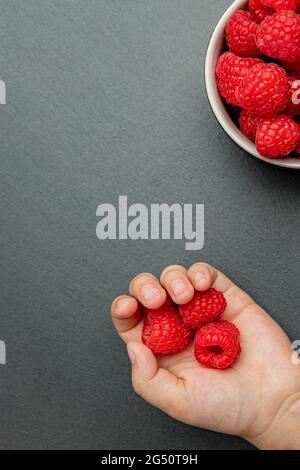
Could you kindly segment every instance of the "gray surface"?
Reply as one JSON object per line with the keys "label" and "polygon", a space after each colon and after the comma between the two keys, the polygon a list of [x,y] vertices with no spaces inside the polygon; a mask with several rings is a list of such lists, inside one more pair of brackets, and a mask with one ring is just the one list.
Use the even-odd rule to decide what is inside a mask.
{"label": "gray surface", "polygon": [[[216,264],[250,292],[285,328],[294,339],[300,338],[299,305],[299,245],[300,217],[299,174],[280,171],[252,159],[235,147],[218,126],[207,104],[203,84],[203,62],[206,45],[214,25],[229,1],[171,0],[25,0],[1,0],[0,61],[1,79],[8,83],[8,104],[1,107],[1,273],[1,314],[0,337],[8,343],[8,365],[0,367],[0,448],[243,449],[252,448],[240,439],[191,428],[175,422],[149,406],[133,394],[130,383],[128,361],[123,345],[114,333],[109,317],[109,305],[115,294],[126,292],[129,279],[142,270],[157,274],[168,263],[190,264],[199,259]],[[205,248],[200,252],[185,252],[182,241],[117,241],[101,242],[95,237],[96,207],[103,202],[117,203],[118,194],[127,194],[131,203],[183,202],[205,203]]]}

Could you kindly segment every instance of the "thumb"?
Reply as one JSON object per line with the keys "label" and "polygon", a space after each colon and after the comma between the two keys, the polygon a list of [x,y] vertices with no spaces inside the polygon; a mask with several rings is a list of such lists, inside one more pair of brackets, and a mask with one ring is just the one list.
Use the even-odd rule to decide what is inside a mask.
{"label": "thumb", "polygon": [[186,407],[185,398],[185,388],[184,381],[165,369],[158,367],[157,359],[149,348],[143,344],[138,342],[129,342],[127,346],[128,353],[132,366],[132,381],[133,387],[136,393],[149,403],[175,418],[180,420]]}

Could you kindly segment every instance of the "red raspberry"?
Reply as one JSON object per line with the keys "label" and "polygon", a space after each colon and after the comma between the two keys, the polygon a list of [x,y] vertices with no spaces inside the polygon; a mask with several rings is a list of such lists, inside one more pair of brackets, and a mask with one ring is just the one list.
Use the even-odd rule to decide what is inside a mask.
{"label": "red raspberry", "polygon": [[220,56],[217,64],[216,71],[218,86],[221,96],[229,103],[233,105],[239,105],[235,95],[236,88],[240,83],[244,77],[248,74],[250,70],[255,64],[262,63],[262,60],[257,58],[241,58],[230,52],[226,52]]}
{"label": "red raspberry", "polygon": [[266,18],[274,14],[274,12],[272,9],[264,7],[260,8],[251,12],[251,19],[257,23],[258,24],[259,24]]}
{"label": "red raspberry", "polygon": [[296,10],[296,1],[294,0],[261,0],[261,3],[265,6],[271,8],[276,11],[285,10]]}
{"label": "red raspberry", "polygon": [[290,77],[289,82],[290,87],[289,92],[287,105],[283,112],[286,116],[294,117],[300,114],[300,78],[298,79],[295,77]]}
{"label": "red raspberry", "polygon": [[275,64],[267,63],[259,63],[254,66],[240,83],[236,90],[236,97],[241,107],[257,114],[268,116],[276,115],[284,109],[287,103],[289,86],[288,78],[284,69]]}
{"label": "red raspberry", "polygon": [[215,323],[211,323],[201,328],[197,333],[195,337],[195,347],[194,351],[196,360],[201,364],[206,367],[221,369],[227,368],[233,365],[234,362],[239,358],[241,351],[238,330],[231,322],[216,322]]}
{"label": "red raspberry", "polygon": [[155,354],[166,355],[177,353],[185,349],[190,342],[192,334],[192,330],[184,325],[182,318],[176,308],[164,306],[156,310],[148,310],[145,316],[142,337],[142,342],[152,350]]}
{"label": "red raspberry", "polygon": [[295,149],[298,139],[299,141],[300,134],[298,125],[290,118],[283,115],[281,115],[273,118],[261,120],[256,133],[256,146],[259,153],[263,156],[270,158],[274,158],[283,157],[287,155]]}
{"label": "red raspberry", "polygon": [[262,0],[249,0],[249,9],[253,11],[257,10],[263,7],[263,5]]}
{"label": "red raspberry", "polygon": [[249,57],[259,55],[260,51],[256,44],[255,38],[258,28],[258,24],[253,21],[250,12],[242,10],[238,10],[232,15],[227,24],[226,29],[226,34],[229,50],[239,56],[245,57]]}
{"label": "red raspberry", "polygon": [[[298,154],[300,154],[300,138],[297,143],[295,148],[295,152]],[[300,132],[300,125],[298,122],[299,130],[299,134]]]}
{"label": "red raspberry", "polygon": [[300,16],[293,11],[280,11],[269,17],[268,17],[259,25],[256,38],[257,45],[262,52],[268,56],[284,61],[292,62],[300,57]]}
{"label": "red raspberry", "polygon": [[249,2],[249,6],[251,17],[252,20],[260,24],[265,18],[274,14],[274,10],[270,8],[265,7],[261,2],[261,0],[250,0]]}
{"label": "red raspberry", "polygon": [[299,76],[300,76],[300,58],[298,61],[292,62],[282,62],[282,66],[286,71],[288,73],[292,75]]}
{"label": "red raspberry", "polygon": [[239,120],[241,133],[242,132],[250,141],[255,142],[256,133],[258,125],[262,118],[262,116],[258,115],[247,110],[243,110],[241,113]]}
{"label": "red raspberry", "polygon": [[238,329],[232,322],[225,320],[221,320],[217,322],[214,322],[218,324],[218,328],[226,328],[224,329],[229,330],[233,333],[239,337],[240,333]]}
{"label": "red raspberry", "polygon": [[198,328],[203,324],[218,320],[225,310],[227,305],[224,294],[212,288],[211,288],[204,292],[195,292],[193,299],[185,305],[179,305],[179,311],[182,316],[185,325],[192,328]]}

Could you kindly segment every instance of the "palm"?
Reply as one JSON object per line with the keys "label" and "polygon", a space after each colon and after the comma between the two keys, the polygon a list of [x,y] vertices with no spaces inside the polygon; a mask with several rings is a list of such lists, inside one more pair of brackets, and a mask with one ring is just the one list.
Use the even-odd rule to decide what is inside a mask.
{"label": "palm", "polygon": [[[188,415],[184,418],[185,423],[217,430],[221,432],[245,434],[250,430],[252,422],[259,415],[258,408],[271,406],[267,402],[263,404],[264,396],[268,397],[271,390],[273,395],[280,392],[282,388],[278,382],[279,378],[281,382],[287,382],[291,371],[286,369],[290,361],[291,351],[290,343],[287,337],[278,325],[256,304],[251,304],[246,308],[239,311],[231,304],[234,315],[226,314],[225,318],[234,322],[241,332],[242,352],[240,359],[233,368],[223,371],[204,368],[195,360],[192,343],[186,350],[179,354],[158,358],[159,367],[166,369],[178,377],[185,380],[189,402]],[[126,342],[133,341],[140,341],[143,324],[143,319],[138,325],[126,334]],[[270,416],[278,410],[270,410]],[[261,423],[262,429],[264,425],[269,423]],[[296,369],[291,364],[290,369]]]}
{"label": "palm", "polygon": [[[278,411],[278,404],[283,402],[290,394],[295,393],[300,386],[300,378],[298,370],[291,362],[291,348],[289,340],[277,323],[246,294],[233,284],[223,275],[219,273],[215,280],[214,286],[225,293],[228,305],[224,318],[234,322],[239,329],[241,334],[242,355],[233,367],[226,370],[207,369],[194,360],[193,343],[184,351],[179,354],[158,358],[158,367],[169,372],[184,384],[179,393],[183,395],[180,408],[172,413],[177,419],[189,424],[231,434],[251,435],[255,422],[255,432],[264,432]],[[121,334],[125,342],[140,342],[143,323],[143,318],[139,316],[139,321],[131,328]],[[264,409],[264,413],[259,412]]]}

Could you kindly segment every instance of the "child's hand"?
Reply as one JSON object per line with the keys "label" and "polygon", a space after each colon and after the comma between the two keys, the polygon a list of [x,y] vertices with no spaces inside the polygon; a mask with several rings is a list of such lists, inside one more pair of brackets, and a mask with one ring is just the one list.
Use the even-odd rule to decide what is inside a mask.
{"label": "child's hand", "polygon": [[[120,296],[112,302],[112,315],[115,326],[122,339],[127,343],[129,356],[132,362],[132,380],[135,391],[151,404],[159,408],[171,416],[185,423],[221,432],[242,436],[261,448],[300,448],[300,366],[293,365],[291,360],[292,352],[290,341],[278,324],[243,291],[231,282],[226,276],[210,266],[202,263],[196,263],[188,270],[180,266],[170,266],[163,271],[159,282],[152,274],[144,273],[136,276],[130,284],[129,290],[130,296]],[[192,343],[185,352],[157,359],[141,341],[143,317],[137,302],[148,308],[157,308],[172,300],[177,304],[187,303],[193,296],[194,290],[203,291],[212,286],[223,292],[226,298],[228,306],[223,318],[234,322],[241,332],[242,355],[232,368],[224,370],[207,369],[198,364],[194,357]]]}

